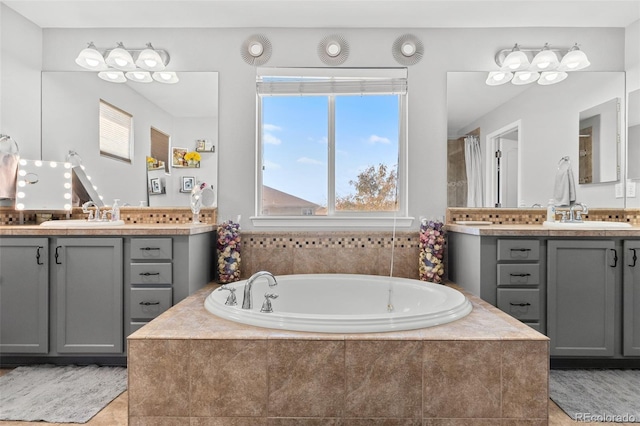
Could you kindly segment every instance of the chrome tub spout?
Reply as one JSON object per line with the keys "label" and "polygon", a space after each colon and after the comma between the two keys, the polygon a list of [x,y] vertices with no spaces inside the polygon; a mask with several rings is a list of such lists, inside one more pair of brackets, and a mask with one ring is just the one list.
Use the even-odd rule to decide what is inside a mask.
{"label": "chrome tub spout", "polygon": [[244,287],[244,296],[242,305],[242,309],[252,309],[252,288],[253,284],[257,279],[261,277],[265,277],[268,281],[269,287],[276,287],[277,283],[276,279],[273,274],[267,271],[259,271],[252,275],[247,281]]}

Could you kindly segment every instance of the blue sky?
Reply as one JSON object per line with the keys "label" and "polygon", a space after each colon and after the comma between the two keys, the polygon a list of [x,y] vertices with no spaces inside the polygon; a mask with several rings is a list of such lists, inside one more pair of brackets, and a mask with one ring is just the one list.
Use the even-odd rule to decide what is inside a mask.
{"label": "blue sky", "polygon": [[[328,143],[328,98],[323,96],[290,97],[276,96],[263,98],[263,161],[264,167],[263,184],[318,204],[327,205]],[[367,167],[381,163],[393,166],[397,164],[398,136],[398,98],[394,96],[368,96],[336,96],[336,189],[338,196],[355,192],[353,186],[349,185],[349,180],[356,180],[358,173]]]}

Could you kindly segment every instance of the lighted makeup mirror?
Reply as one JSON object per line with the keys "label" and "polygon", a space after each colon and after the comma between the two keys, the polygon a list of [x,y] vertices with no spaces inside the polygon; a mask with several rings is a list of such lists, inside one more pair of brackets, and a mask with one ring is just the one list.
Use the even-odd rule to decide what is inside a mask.
{"label": "lighted makeup mirror", "polygon": [[63,211],[70,211],[72,207],[72,176],[71,163],[20,159],[18,166],[18,172],[16,190],[16,202],[15,206],[17,210]]}

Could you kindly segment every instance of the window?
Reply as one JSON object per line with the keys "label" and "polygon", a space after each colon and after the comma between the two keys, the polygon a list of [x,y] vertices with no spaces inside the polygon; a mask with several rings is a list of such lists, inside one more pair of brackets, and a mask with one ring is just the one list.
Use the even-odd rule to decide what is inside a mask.
{"label": "window", "polygon": [[257,82],[259,119],[258,144],[258,160],[257,217],[288,216],[360,217],[406,215],[406,69],[275,69],[259,68]]}
{"label": "window", "polygon": [[133,120],[132,115],[100,99],[99,133],[100,137],[100,155],[113,158],[131,163],[133,147]]}

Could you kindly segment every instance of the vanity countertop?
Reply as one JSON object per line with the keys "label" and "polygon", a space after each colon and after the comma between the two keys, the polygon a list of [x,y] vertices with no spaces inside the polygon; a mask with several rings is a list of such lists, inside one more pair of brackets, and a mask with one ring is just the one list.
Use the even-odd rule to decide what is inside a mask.
{"label": "vanity countertop", "polygon": [[111,236],[144,235],[192,235],[216,231],[217,226],[213,224],[126,224],[122,226],[90,227],[73,227],[63,228],[47,227],[36,225],[4,225],[0,226],[0,236]]}
{"label": "vanity countertop", "polygon": [[507,225],[503,224],[481,225],[463,225],[448,223],[445,228],[448,232],[452,232],[482,236],[536,236],[559,237],[640,237],[640,226],[636,225],[628,228],[592,229],[587,228],[579,229],[556,229],[544,227],[542,224],[538,225],[528,224],[519,224]]}

